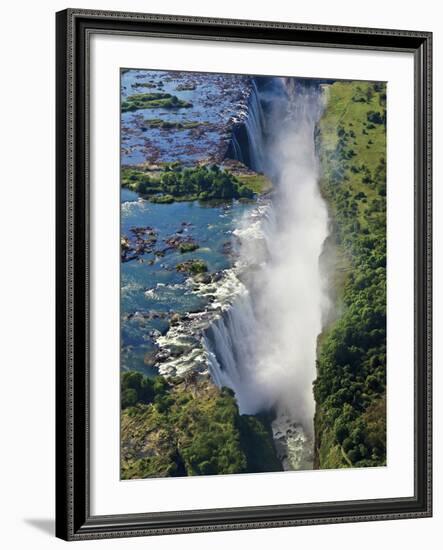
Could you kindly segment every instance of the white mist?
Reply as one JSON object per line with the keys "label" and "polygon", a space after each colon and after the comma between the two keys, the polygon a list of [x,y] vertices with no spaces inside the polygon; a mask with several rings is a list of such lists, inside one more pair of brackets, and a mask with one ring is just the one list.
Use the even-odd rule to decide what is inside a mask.
{"label": "white mist", "polygon": [[299,424],[312,443],[313,418],[315,407],[312,384],[315,378],[316,342],[321,329],[322,312],[326,299],[320,274],[319,259],[328,231],[328,219],[326,206],[319,192],[318,182],[319,174],[315,152],[314,131],[321,112],[321,95],[317,87],[306,86],[292,79],[274,79],[272,91],[266,92],[269,97],[266,119],[266,140],[258,139],[261,164],[274,183],[275,191],[271,206],[255,220],[246,219],[238,233],[241,241],[240,263],[253,268],[245,278],[245,285],[233,306],[209,331],[207,341],[211,362],[211,373],[217,384],[231,387],[235,392],[241,413],[253,414],[273,408],[277,413],[277,424],[274,431],[278,439],[280,430],[288,447],[287,430]]}

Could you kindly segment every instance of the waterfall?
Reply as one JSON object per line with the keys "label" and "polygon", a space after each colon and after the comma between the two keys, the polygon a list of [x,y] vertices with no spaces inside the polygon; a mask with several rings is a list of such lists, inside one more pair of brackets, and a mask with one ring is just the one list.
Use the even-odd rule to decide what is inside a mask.
{"label": "waterfall", "polygon": [[258,172],[264,171],[265,160],[266,156],[264,139],[265,133],[265,119],[259,93],[255,79],[251,79],[251,91],[249,97],[247,115],[244,122],[233,131],[231,139],[230,156],[240,161],[254,170]]}
{"label": "waterfall", "polygon": [[265,130],[264,115],[256,82],[254,78],[252,81],[252,89],[249,100],[249,106],[248,115],[245,124],[248,139],[250,166],[253,170],[260,172],[264,170],[265,154],[264,136]]}
{"label": "waterfall", "polygon": [[[302,449],[312,437],[315,406],[312,385],[315,378],[316,342],[321,329],[322,312],[326,302],[318,261],[327,235],[327,210],[318,188],[318,170],[314,138],[315,126],[321,114],[322,102],[320,90],[300,80],[274,78],[260,93],[255,85],[251,96],[249,117],[246,126],[252,167],[261,166],[274,183],[275,191],[266,216],[258,217],[253,225],[247,218],[237,232],[240,240],[240,264],[254,266],[243,274],[244,288],[230,309],[210,327],[205,336],[211,375],[218,385],[233,388],[241,413],[253,414],[272,409],[276,414],[273,437],[281,443],[282,457],[286,460],[292,449]],[[300,452],[292,462],[292,467],[303,467]],[[261,104],[266,104],[265,116]]]}
{"label": "waterfall", "polygon": [[244,159],[242,149],[234,132],[231,139],[231,142],[233,150],[233,154],[234,158],[244,163]]}
{"label": "waterfall", "polygon": [[210,376],[219,387],[225,386],[234,389],[240,412],[254,414],[273,405],[272,401],[267,402],[266,388],[261,388],[256,385],[256,373],[249,362],[255,355],[254,351],[256,343],[255,338],[259,328],[254,312],[250,294],[243,285],[241,294],[236,299],[232,307],[227,310],[219,319],[212,323],[205,335],[205,345],[208,351]]}

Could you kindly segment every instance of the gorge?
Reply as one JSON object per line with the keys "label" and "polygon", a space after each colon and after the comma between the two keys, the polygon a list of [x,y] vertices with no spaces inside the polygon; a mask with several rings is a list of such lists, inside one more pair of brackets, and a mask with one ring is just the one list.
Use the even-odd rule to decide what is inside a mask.
{"label": "gorge", "polygon": [[314,404],[312,385],[315,378],[316,342],[321,329],[322,308],[327,300],[319,269],[319,259],[328,230],[327,210],[318,188],[319,169],[315,150],[314,131],[322,110],[322,97],[319,85],[292,79],[272,78],[254,84],[244,144],[248,150],[240,159],[249,158],[253,169],[264,171],[274,184],[272,199],[262,208],[263,212],[251,232],[250,215],[246,215],[236,232],[240,245],[239,263],[244,265],[243,282],[245,287],[230,309],[208,329],[205,340],[209,353],[211,375],[219,386],[227,386],[234,390],[241,413],[254,414],[270,410],[274,412],[273,430],[278,450],[287,468],[307,467],[312,456]]}
{"label": "gorge", "polygon": [[[386,273],[385,198],[386,95],[383,83],[329,81],[314,79],[131,70],[122,76],[122,99],[129,108],[122,110],[121,279],[121,405],[121,479],[153,477],[264,472],[383,465],[386,460],[386,336],[385,325]],[[140,97],[139,89],[143,87],[156,90]]]}

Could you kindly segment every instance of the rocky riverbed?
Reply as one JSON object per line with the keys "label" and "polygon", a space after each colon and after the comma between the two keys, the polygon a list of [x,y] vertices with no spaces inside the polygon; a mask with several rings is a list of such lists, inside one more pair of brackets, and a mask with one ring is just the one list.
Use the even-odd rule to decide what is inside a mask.
{"label": "rocky riverbed", "polygon": [[[193,73],[169,71],[123,70],[121,77],[121,91],[123,103],[129,99],[149,93],[152,100],[138,103],[145,107],[122,112],[121,123],[122,140],[121,145],[122,163],[127,165],[145,162],[157,163],[178,161],[189,165],[197,162],[220,163],[225,159],[232,136],[232,129],[243,122],[247,116],[248,99],[251,92],[251,78],[247,76],[224,74]],[[161,98],[161,94],[171,96]],[[167,103],[172,97],[177,99]]]}
{"label": "rocky riverbed", "polygon": [[[122,368],[139,370],[145,373],[171,375],[193,368],[199,372],[207,371],[207,360],[202,344],[202,336],[205,328],[235,296],[229,271],[235,262],[236,230],[240,219],[255,207],[256,201],[218,200],[203,202],[182,197],[154,197],[132,192],[130,184],[122,193],[121,243],[122,317]],[[252,88],[252,79],[247,76],[129,69],[122,71],[121,159],[124,170],[135,169],[139,180],[159,181],[170,163],[191,168],[201,165],[217,164],[220,170],[233,174],[237,181],[261,196],[273,187],[263,174],[258,174],[237,160],[228,157],[234,129],[243,123],[248,115],[248,103]]]}
{"label": "rocky riverbed", "polygon": [[[126,374],[137,372],[166,384],[165,395],[156,395],[155,407],[151,402],[137,403],[137,412],[124,414],[122,422],[124,478],[154,475],[173,475],[169,465],[176,464],[181,476],[183,453],[176,456],[177,445],[173,443],[165,472],[156,466],[152,473],[144,462],[146,451],[156,457],[165,452],[157,438],[157,430],[151,431],[155,409],[181,414],[174,402],[195,393],[205,406],[203,416],[207,413],[206,398],[232,400],[233,432],[245,421],[243,438],[252,425],[263,448],[254,466],[256,447],[252,448],[248,464],[237,467],[232,471],[272,471],[305,467],[299,448],[305,442],[293,422],[278,418],[271,428],[272,411],[261,418],[243,410],[235,385],[222,377],[223,368],[213,350],[214,328],[222,325],[236,302],[249,301],[248,283],[250,272],[260,269],[268,251],[261,225],[270,212],[272,184],[255,163],[251,170],[253,137],[246,135],[251,129],[260,130],[261,114],[251,110],[251,105],[258,110],[257,87],[251,77],[162,71],[124,70],[122,74],[121,153],[122,167],[121,218],[121,369]],[[236,150],[241,146],[249,153],[242,155]],[[242,441],[242,453],[250,444]],[[220,390],[215,387],[227,386],[232,390]],[[194,466],[187,465],[185,471],[193,471]],[[206,465],[200,473],[210,473]],[[219,464],[214,473],[223,472]],[[134,440],[144,443],[133,447]],[[248,117],[253,117],[253,124],[248,124]]]}

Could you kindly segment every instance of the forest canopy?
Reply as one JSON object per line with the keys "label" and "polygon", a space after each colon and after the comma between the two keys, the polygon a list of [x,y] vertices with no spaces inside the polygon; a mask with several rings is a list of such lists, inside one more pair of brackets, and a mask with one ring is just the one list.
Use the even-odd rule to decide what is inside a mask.
{"label": "forest canopy", "polygon": [[121,376],[121,405],[122,479],[154,477],[224,474],[279,471],[282,467],[276,456],[270,432],[270,420],[265,416],[240,415],[233,391],[226,388],[219,389],[208,379],[193,379],[174,378],[167,380],[161,376],[148,377],[136,371],[126,371]]}
{"label": "forest canopy", "polygon": [[[183,200],[197,200],[251,198],[255,195],[252,190],[242,183],[229,171],[221,169],[218,165],[206,166],[199,166],[192,168],[182,168],[180,164],[171,167],[167,165],[161,173],[150,174],[143,170],[125,166],[122,170],[122,186],[147,196],[154,202],[171,202],[178,199]],[[161,197],[171,197],[171,200],[164,201]]]}
{"label": "forest canopy", "polygon": [[317,407],[315,420],[317,467],[322,468],[377,466],[386,465],[386,124],[386,88],[384,83],[338,82],[329,87],[327,106],[319,125],[317,141],[323,173],[321,183],[321,191],[329,206],[332,217],[332,239],[329,245],[335,247],[337,276],[333,292],[341,315],[325,329],[319,340],[317,372],[314,391]]}

